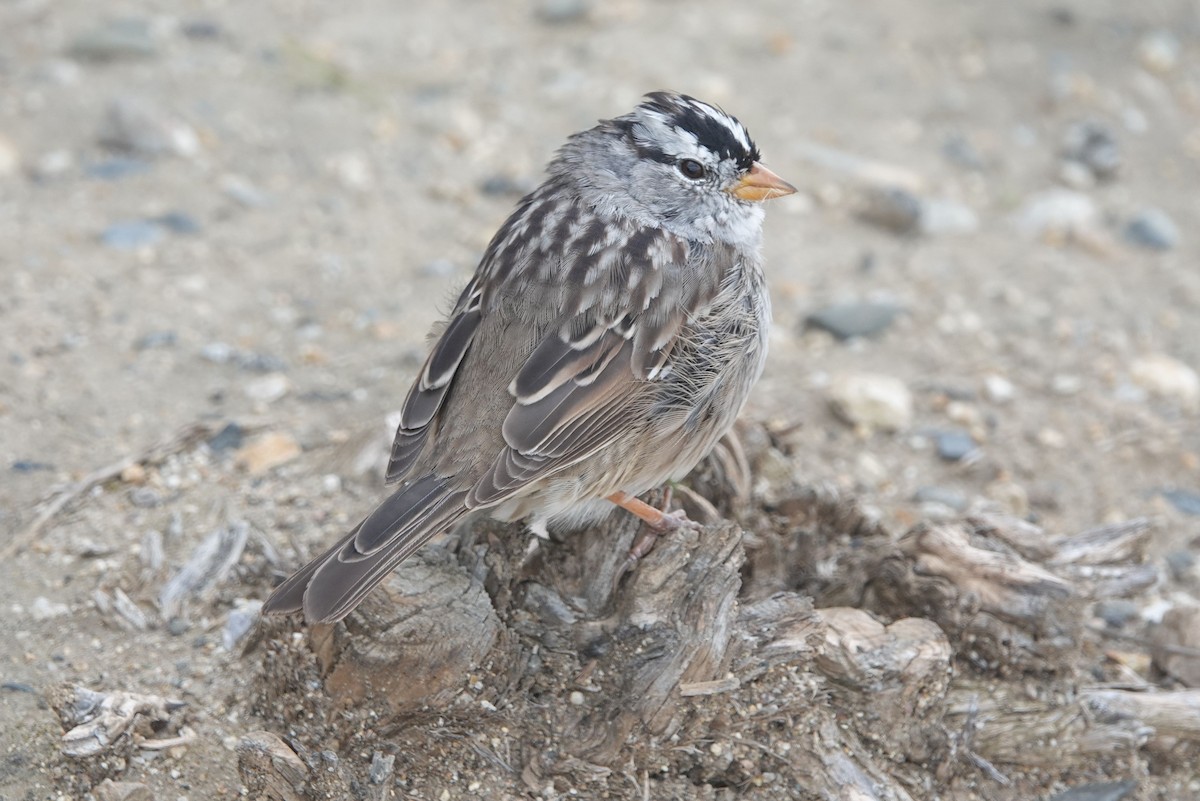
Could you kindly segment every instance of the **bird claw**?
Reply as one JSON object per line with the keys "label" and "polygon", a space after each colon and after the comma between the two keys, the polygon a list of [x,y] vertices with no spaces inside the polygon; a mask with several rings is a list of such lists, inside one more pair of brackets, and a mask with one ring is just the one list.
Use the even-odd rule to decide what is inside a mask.
{"label": "bird claw", "polygon": [[646,523],[643,531],[634,542],[629,551],[626,558],[616,572],[614,579],[614,590],[625,574],[632,570],[639,560],[651,551],[659,538],[663,534],[681,529],[697,531],[704,527],[701,524],[688,518],[686,513],[683,509],[668,513],[664,513],[656,524]]}

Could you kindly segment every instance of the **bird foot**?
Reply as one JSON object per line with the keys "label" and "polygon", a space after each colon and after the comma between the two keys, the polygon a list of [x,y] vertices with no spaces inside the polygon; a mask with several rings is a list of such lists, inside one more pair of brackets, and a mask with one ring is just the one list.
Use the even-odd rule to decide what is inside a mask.
{"label": "bird foot", "polygon": [[652,550],[659,537],[668,532],[683,528],[697,530],[701,528],[700,524],[688,518],[684,510],[665,512],[671,501],[671,491],[668,485],[663,502],[663,509],[656,508],[634,497],[621,492],[608,496],[608,500],[629,511],[644,521],[646,525],[629,550],[627,557],[614,576],[614,589],[626,573],[634,567],[638,561]]}

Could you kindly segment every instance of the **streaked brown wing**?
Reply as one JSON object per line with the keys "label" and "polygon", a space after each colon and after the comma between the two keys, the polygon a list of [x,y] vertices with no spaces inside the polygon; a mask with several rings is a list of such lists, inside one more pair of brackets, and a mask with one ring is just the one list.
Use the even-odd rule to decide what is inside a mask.
{"label": "streaked brown wing", "polygon": [[263,607],[264,614],[303,611],[310,622],[331,622],[341,619],[399,564],[433,536],[449,528],[468,511],[463,502],[466,492],[451,490],[446,480],[429,474],[400,487],[347,535],[325,552],[289,578],[274,591]]}
{"label": "streaked brown wing", "polygon": [[472,280],[462,292],[449,322],[427,358],[420,375],[410,389],[401,412],[401,418],[392,447],[386,478],[387,484],[397,482],[409,472],[423,448],[432,422],[441,408],[458,369],[472,343],[482,317],[482,295],[478,288],[478,280]]}
{"label": "streaked brown wing", "polygon": [[690,323],[719,292],[721,281],[732,263],[732,254],[720,248],[708,248],[729,262],[715,270],[691,263],[689,245],[660,229],[641,229],[623,240],[602,238],[589,226],[581,226],[580,241],[571,251],[575,260],[562,265],[567,279],[560,302],[565,312],[536,345],[508,387],[514,402],[502,425],[506,446],[471,490],[466,502],[471,508],[499,503],[540,479],[584,459],[611,444],[631,428],[638,428],[657,398],[654,386],[671,372],[670,357],[681,337],[687,337]]}

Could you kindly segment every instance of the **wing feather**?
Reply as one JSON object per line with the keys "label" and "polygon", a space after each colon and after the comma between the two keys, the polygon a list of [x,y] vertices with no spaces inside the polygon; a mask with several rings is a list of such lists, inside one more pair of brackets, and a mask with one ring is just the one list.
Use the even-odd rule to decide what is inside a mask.
{"label": "wing feather", "polygon": [[453,316],[427,358],[419,377],[410,389],[401,412],[401,421],[395,434],[386,475],[386,483],[395,483],[408,474],[424,446],[431,423],[439,412],[452,385],[455,376],[473,341],[482,318],[481,296],[476,281],[472,281],[461,295]]}

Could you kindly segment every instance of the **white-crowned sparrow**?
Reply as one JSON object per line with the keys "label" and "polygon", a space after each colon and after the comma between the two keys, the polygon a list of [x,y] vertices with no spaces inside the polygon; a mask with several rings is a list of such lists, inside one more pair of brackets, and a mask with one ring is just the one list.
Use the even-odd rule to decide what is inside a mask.
{"label": "white-crowned sparrow", "polygon": [[771,308],[760,261],[762,202],[796,190],[759,163],[759,152],[741,122],[714,106],[677,93],[655,92],[631,112],[571,137],[548,167],[549,178],[523,200],[493,238],[405,399],[386,477],[400,486],[348,535],[280,585],[263,606],[266,613],[302,611],[311,622],[341,620],[408,555],[476,509],[500,519],[575,526],[605,516],[617,503],[659,527],[672,519],[635,498],[641,493],[685,476],[731,427],[764,363]]}

